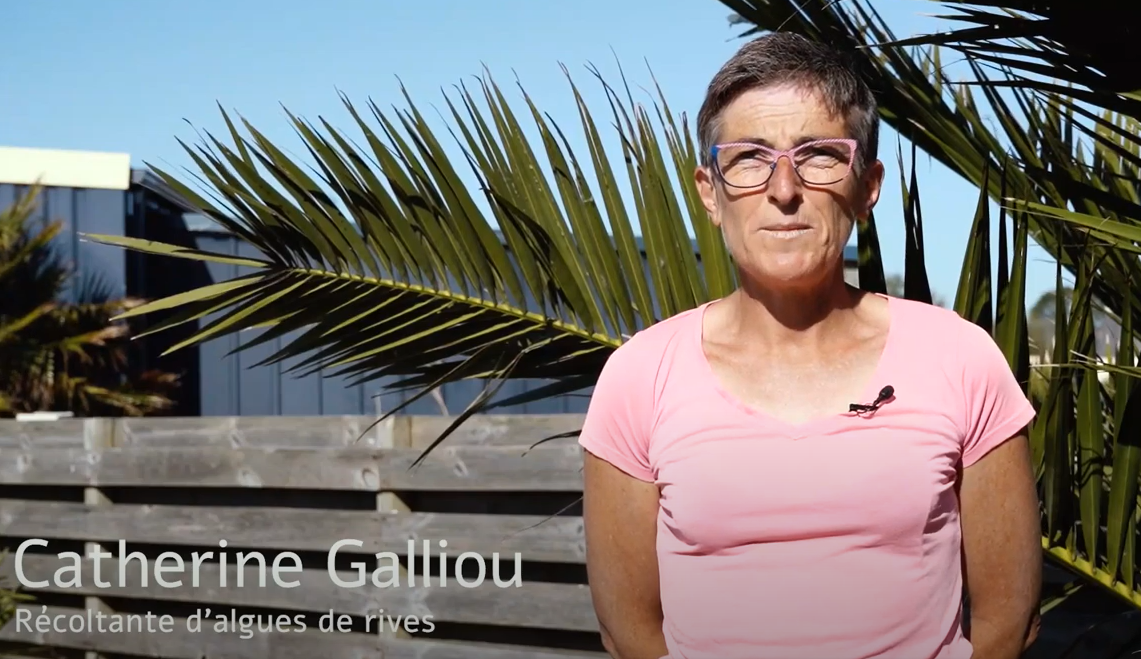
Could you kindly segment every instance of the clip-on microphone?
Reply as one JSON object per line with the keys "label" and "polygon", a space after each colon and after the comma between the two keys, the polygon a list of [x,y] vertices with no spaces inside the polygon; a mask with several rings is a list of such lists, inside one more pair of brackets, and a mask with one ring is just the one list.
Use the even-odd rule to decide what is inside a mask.
{"label": "clip-on microphone", "polygon": [[872,412],[876,410],[894,394],[894,388],[889,385],[882,388],[877,397],[871,404],[851,403],[848,411],[857,413],[866,412]]}

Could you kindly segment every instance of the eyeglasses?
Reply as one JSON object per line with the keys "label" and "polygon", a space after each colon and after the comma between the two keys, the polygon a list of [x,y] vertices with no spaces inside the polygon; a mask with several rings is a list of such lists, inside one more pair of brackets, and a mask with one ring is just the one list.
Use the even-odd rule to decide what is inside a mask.
{"label": "eyeglasses", "polygon": [[787,156],[799,177],[806,183],[812,185],[829,185],[844,179],[850,171],[855,158],[857,143],[856,139],[831,138],[807,142],[791,149],[782,151],[748,142],[735,142],[712,146],[711,152],[716,172],[727,185],[737,188],[754,188],[765,184],[771,177],[781,157]]}

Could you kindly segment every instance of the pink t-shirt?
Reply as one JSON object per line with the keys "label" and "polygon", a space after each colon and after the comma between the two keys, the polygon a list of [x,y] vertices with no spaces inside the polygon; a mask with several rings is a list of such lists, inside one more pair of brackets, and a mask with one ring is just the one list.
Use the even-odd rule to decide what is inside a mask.
{"label": "pink t-shirt", "polygon": [[666,319],[636,334],[609,357],[595,388],[579,441],[586,449],[634,477],[657,484],[661,494],[657,528],[657,549],[668,659],[969,659],[972,648],[961,631],[961,538],[955,485],[958,465],[969,466],[1027,424],[1035,414],[996,344],[985,331],[949,310],[899,298],[889,298],[889,336],[876,373],[859,403],[871,403],[885,384],[894,386],[894,397],[870,417],[839,413],[794,426],[746,407],[718,386],[701,346],[702,318],[707,304]]}

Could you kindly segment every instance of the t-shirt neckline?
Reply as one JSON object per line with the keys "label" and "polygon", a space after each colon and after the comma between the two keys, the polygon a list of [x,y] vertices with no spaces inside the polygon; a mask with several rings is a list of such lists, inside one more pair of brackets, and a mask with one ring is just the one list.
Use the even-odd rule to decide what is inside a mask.
{"label": "t-shirt neckline", "polygon": [[[858,413],[847,411],[818,416],[802,422],[790,422],[753,407],[745,403],[722,386],[705,353],[703,344],[705,315],[709,307],[719,300],[710,300],[697,308],[693,330],[690,332],[691,344],[695,349],[704,385],[716,391],[719,396],[737,410],[764,423],[773,430],[797,438],[831,429],[859,418]],[[883,387],[892,383],[887,381],[888,368],[899,341],[900,307],[892,296],[878,293],[871,293],[886,299],[888,306],[889,322],[886,339],[873,373],[863,387],[861,400],[852,402],[870,403],[878,396]]]}

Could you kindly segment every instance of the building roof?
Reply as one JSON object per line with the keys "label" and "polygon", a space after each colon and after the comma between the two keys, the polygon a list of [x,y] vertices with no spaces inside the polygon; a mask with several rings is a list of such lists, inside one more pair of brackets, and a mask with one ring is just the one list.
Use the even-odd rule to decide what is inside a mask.
{"label": "building roof", "polygon": [[0,183],[90,189],[127,190],[131,183],[130,154],[122,153],[31,148],[0,146]]}
{"label": "building roof", "polygon": [[197,213],[197,209],[184,197],[178,193],[150,170],[143,168],[137,168],[131,170],[131,183],[144,188],[162,197],[187,213]]}

